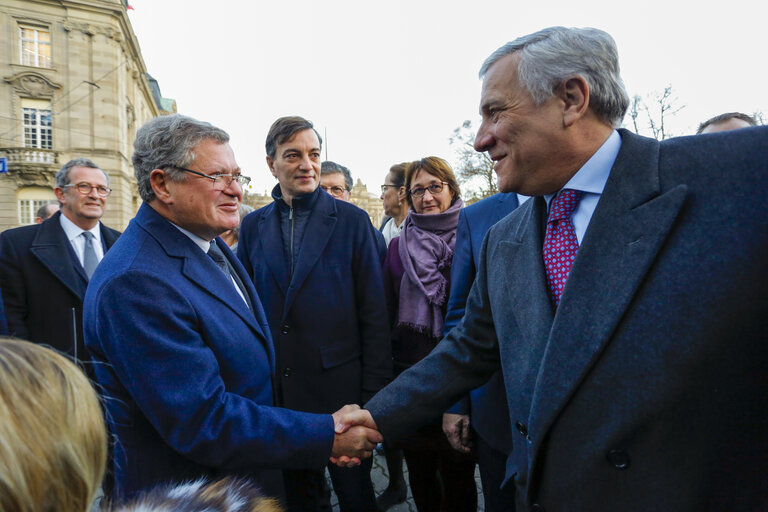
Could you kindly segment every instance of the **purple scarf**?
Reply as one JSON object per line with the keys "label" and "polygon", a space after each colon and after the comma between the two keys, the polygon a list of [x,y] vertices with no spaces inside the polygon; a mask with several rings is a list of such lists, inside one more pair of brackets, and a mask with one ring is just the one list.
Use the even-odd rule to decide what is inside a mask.
{"label": "purple scarf", "polygon": [[449,287],[448,275],[452,260],[459,214],[464,202],[458,198],[446,211],[438,214],[420,214],[410,211],[403,224],[399,244],[399,255],[405,271],[401,283],[398,316],[398,326],[405,326],[418,332],[430,335],[435,338],[439,338],[443,335],[444,319],[443,307],[447,302]]}

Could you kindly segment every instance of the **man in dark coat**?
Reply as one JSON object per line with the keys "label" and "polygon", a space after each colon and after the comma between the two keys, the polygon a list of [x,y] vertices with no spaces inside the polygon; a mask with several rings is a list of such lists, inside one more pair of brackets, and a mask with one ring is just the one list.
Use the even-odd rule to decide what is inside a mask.
{"label": "man in dark coat", "polygon": [[[88,361],[83,342],[82,319],[82,303],[90,276],[103,255],[116,241],[120,233],[100,223],[110,191],[108,175],[89,159],[79,158],[68,162],[57,172],[55,192],[62,208],[42,223],[8,230],[0,234],[0,285],[10,334],[36,343],[49,345],[78,359]],[[86,369],[92,377],[92,368],[86,364]]]}
{"label": "man in dark coat", "polygon": [[427,358],[400,376],[366,405],[384,437],[396,437],[445,409],[462,394],[502,369],[515,446],[506,464],[506,484],[515,486],[517,511],[563,510],[682,511],[761,510],[768,509],[768,209],[768,127],[754,127],[725,133],[656,141],[616,129],[630,103],[619,74],[615,42],[600,30],[555,27],[512,41],[492,54],[482,68],[481,123],[474,146],[494,159],[500,190],[535,196],[488,231],[463,319]]}
{"label": "man in dark coat", "polygon": [[[273,191],[275,202],[247,216],[242,224],[237,253],[263,302],[276,350],[278,405],[307,412],[325,413],[337,410],[345,404],[365,401],[389,381],[392,372],[391,349],[379,254],[370,219],[364,211],[349,203],[336,200],[318,186],[321,173],[321,140],[309,121],[299,117],[287,117],[275,121],[267,137],[267,163],[278,182]],[[342,511],[366,511],[376,509],[370,474],[371,460],[356,468],[328,467]],[[285,472],[289,511],[327,510],[330,500],[323,469],[321,465],[315,469]]]}

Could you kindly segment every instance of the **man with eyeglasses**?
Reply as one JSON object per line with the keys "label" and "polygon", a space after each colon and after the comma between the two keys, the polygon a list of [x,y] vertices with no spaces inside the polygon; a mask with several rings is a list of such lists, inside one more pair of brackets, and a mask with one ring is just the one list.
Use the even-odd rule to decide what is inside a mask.
{"label": "man with eyeglasses", "polygon": [[243,189],[249,180],[237,165],[226,131],[178,113],[149,120],[136,134],[133,161],[142,207],[95,274],[85,298],[85,342],[96,364],[96,375],[105,394],[110,428],[116,440],[113,465],[117,499],[128,497],[161,483],[234,475],[252,478],[269,497],[284,498],[281,469],[321,466],[332,456],[368,457],[380,435],[361,426],[352,436],[334,435],[334,425],[351,410],[311,414],[274,407],[273,379],[275,368],[275,351],[260,300],[242,266],[219,235],[238,225]]}
{"label": "man with eyeglasses", "polygon": [[49,345],[85,363],[84,368],[92,378],[93,371],[83,344],[82,319],[82,305],[87,285],[94,270],[105,253],[116,241],[120,233],[103,225],[99,220],[103,215],[110,192],[108,175],[87,157],[69,160],[56,174],[55,193],[61,206],[60,210],[42,223],[8,230],[0,235],[0,282],[10,335],[38,343]]}
{"label": "man with eyeglasses", "polygon": [[346,167],[331,161],[325,161],[321,163],[321,170],[320,187],[335,198],[349,203],[351,199],[351,190],[353,186],[353,181],[350,170]]}
{"label": "man with eyeglasses", "polygon": [[[351,190],[353,186],[353,180],[350,170],[346,167],[331,161],[324,161],[321,165],[321,172],[320,187],[336,199],[347,202],[351,204]],[[387,246],[383,235],[378,230],[372,229],[376,240],[380,258],[382,265],[386,255]]]}
{"label": "man with eyeglasses", "polygon": [[[391,347],[380,260],[373,227],[367,213],[351,204],[335,199],[321,189],[321,138],[309,121],[300,117],[286,117],[277,120],[270,129],[266,140],[267,164],[278,182],[272,193],[274,202],[247,216],[241,226],[238,254],[262,299],[276,349],[278,405],[307,412],[326,413],[371,396],[392,378]],[[330,493],[325,480],[323,463],[306,470],[285,471],[288,512],[330,510]],[[370,478],[371,460],[366,460],[361,467],[343,469],[329,464],[330,475],[342,511],[362,512],[375,510],[375,497]]]}

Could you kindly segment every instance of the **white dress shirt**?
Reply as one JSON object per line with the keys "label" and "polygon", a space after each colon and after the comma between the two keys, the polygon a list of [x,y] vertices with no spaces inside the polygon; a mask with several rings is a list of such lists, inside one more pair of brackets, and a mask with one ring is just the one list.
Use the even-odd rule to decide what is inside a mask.
{"label": "white dress shirt", "polygon": [[94,236],[93,245],[98,261],[102,260],[104,254],[99,221],[91,230],[84,230],[75,224],[62,213],[59,218],[61,226],[75,253],[79,260],[80,264],[84,266],[84,261],[85,239],[81,234],[85,231],[90,231]]}

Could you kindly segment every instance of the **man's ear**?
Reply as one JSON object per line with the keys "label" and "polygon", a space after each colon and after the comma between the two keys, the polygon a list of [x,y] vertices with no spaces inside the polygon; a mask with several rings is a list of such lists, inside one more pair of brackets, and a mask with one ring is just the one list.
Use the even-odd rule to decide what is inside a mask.
{"label": "man's ear", "polygon": [[569,79],[559,88],[558,93],[564,105],[563,116],[563,122],[566,127],[571,126],[584,116],[589,107],[590,93],[588,84],[583,78],[577,76]]}
{"label": "man's ear", "polygon": [[277,174],[274,167],[274,161],[271,157],[267,155],[266,157],[266,161],[270,170],[271,174],[276,178],[277,178]]}
{"label": "man's ear", "polygon": [[161,202],[167,205],[173,204],[173,199],[171,191],[169,188],[169,180],[164,170],[160,169],[154,169],[150,175],[150,184],[156,198]]}
{"label": "man's ear", "polygon": [[406,201],[406,195],[405,186],[401,186],[398,188],[397,195],[399,203],[402,203]]}

